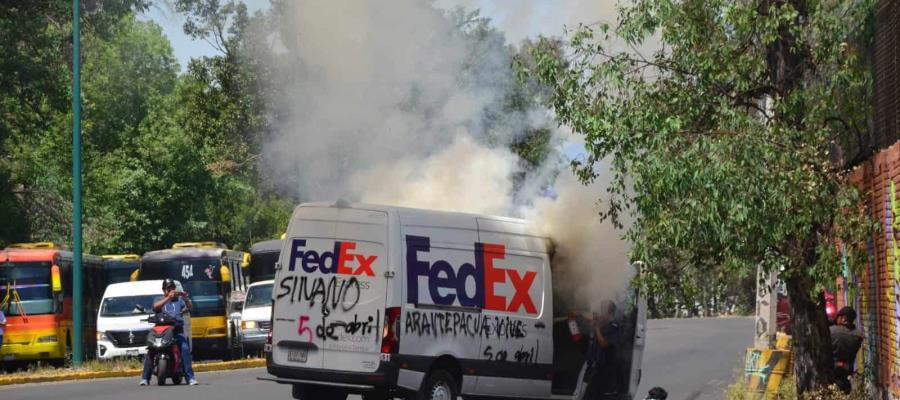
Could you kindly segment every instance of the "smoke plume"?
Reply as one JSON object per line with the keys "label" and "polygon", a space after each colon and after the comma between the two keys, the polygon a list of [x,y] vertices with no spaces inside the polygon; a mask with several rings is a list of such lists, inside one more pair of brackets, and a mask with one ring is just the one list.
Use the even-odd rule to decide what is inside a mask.
{"label": "smoke plume", "polygon": [[552,157],[542,171],[530,171],[523,182],[523,163],[508,146],[531,128],[553,129],[560,144],[564,141],[549,111],[537,105],[525,110],[511,110],[505,106],[518,81],[510,66],[512,51],[501,34],[479,35],[460,27],[460,20],[425,1],[397,0],[386,2],[356,1],[290,1],[282,18],[287,21],[277,35],[285,61],[276,68],[286,86],[281,97],[274,99],[281,114],[278,134],[264,151],[275,180],[289,187],[305,200],[332,200],[339,197],[355,201],[488,214],[530,217],[536,230],[551,237],[557,245],[554,266],[566,276],[557,283],[589,304],[602,297],[620,296],[630,276],[626,247],[610,224],[600,224],[596,202],[603,190],[601,181],[586,189],[569,173],[562,173],[555,185],[556,199],[537,196],[561,168],[558,158]]}

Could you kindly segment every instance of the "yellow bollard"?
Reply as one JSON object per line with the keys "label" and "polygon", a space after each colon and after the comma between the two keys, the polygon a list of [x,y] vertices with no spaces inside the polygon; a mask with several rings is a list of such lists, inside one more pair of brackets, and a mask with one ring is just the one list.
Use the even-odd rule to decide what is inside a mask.
{"label": "yellow bollard", "polygon": [[782,379],[789,371],[791,355],[790,351],[782,350],[747,348],[745,364],[745,378],[747,385],[747,393],[755,395],[763,394],[765,399],[770,400],[775,399]]}
{"label": "yellow bollard", "polygon": [[777,332],[776,335],[776,343],[775,348],[778,350],[790,350],[791,346],[791,336],[781,332]]}

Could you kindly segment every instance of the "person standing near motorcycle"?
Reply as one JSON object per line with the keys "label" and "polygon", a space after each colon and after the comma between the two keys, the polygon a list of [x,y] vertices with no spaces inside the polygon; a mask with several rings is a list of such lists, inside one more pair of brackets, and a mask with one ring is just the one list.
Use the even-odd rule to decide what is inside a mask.
{"label": "person standing near motorcycle", "polygon": [[[164,296],[156,299],[153,305],[153,311],[159,313],[164,313],[174,317],[176,321],[175,328],[175,336],[181,347],[182,361],[183,365],[182,369],[190,385],[199,385],[193,373],[190,349],[187,338],[184,332],[184,323],[183,312],[192,310],[192,304],[186,292],[176,293],[177,284],[171,279],[165,279],[162,284]],[[145,357],[142,378],[140,382],[141,387],[149,384],[149,380],[151,376],[152,362],[149,357]]]}

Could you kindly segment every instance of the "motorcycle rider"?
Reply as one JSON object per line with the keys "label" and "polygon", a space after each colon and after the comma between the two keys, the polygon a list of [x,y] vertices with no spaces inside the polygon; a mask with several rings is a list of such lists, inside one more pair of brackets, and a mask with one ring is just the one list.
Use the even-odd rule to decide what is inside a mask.
{"label": "motorcycle rider", "polygon": [[[192,304],[186,292],[176,293],[177,284],[171,279],[165,279],[162,284],[164,296],[158,298],[154,301],[153,308],[153,312],[161,312],[174,317],[176,321],[175,326],[175,337],[181,347],[182,369],[190,385],[199,385],[194,375],[189,344],[184,332],[183,310],[192,311]],[[149,380],[151,376],[152,362],[148,353],[145,357],[142,378],[140,382],[141,387],[149,384]]]}

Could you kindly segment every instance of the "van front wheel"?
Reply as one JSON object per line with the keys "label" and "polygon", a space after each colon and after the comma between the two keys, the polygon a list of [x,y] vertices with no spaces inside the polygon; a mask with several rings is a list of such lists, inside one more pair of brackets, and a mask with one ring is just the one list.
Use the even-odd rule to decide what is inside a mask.
{"label": "van front wheel", "polygon": [[452,374],[444,370],[435,370],[430,373],[424,384],[420,389],[416,396],[416,400],[457,400],[458,396],[458,386],[456,381]]}

